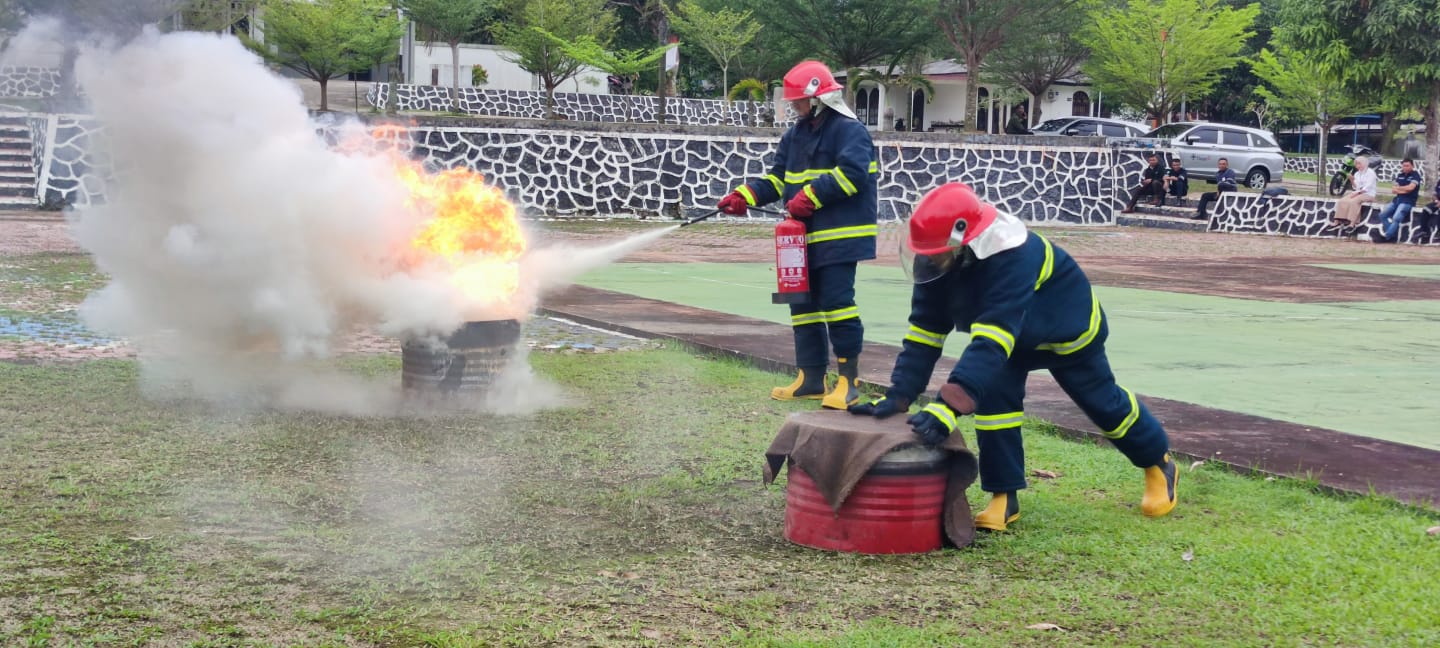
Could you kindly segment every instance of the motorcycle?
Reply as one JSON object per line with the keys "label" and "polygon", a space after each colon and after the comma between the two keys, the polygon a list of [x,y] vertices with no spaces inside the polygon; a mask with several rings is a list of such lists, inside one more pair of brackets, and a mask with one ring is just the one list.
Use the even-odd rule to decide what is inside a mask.
{"label": "motorcycle", "polygon": [[1350,187],[1351,179],[1356,169],[1354,161],[1357,157],[1364,156],[1369,159],[1369,168],[1378,172],[1383,159],[1379,153],[1364,145],[1353,144],[1344,146],[1351,151],[1345,155],[1340,169],[1331,177],[1328,189],[1331,196],[1342,196]]}

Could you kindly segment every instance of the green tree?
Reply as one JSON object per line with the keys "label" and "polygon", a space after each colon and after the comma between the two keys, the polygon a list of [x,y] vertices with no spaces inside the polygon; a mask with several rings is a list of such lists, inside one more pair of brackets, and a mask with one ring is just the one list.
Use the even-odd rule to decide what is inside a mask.
{"label": "green tree", "polygon": [[1284,29],[1278,34],[1281,41],[1298,49],[1308,49],[1325,69],[1349,81],[1372,88],[1378,85],[1398,95],[1397,105],[1419,105],[1426,124],[1426,146],[1425,177],[1434,180],[1440,173],[1440,17],[1440,0],[1366,0],[1362,2],[1333,0],[1287,0],[1282,7]]}
{"label": "green tree", "polygon": [[[912,53],[929,49],[935,38],[933,18],[936,0],[750,0],[750,5],[768,26],[800,46],[807,57],[819,58],[845,70],[881,63],[891,70]],[[791,59],[789,65],[799,62]]]}
{"label": "green tree", "polygon": [[239,36],[250,49],[272,63],[292,70],[317,82],[321,90],[321,111],[328,111],[328,81],[385,60],[399,51],[397,45],[404,28],[386,0],[266,0],[264,6],[264,43],[243,36]]}
{"label": "green tree", "polygon": [[[1034,97],[1040,97],[1057,81],[1073,76],[1090,51],[1074,37],[1075,26],[1083,24],[1092,2],[1076,2],[1056,5],[1036,16],[1027,15],[1025,22],[1027,34],[1020,37],[1007,37],[999,48],[987,57],[981,75],[983,79],[1023,89]],[[1043,111],[1041,102],[1036,101],[1029,117],[1032,123],[1039,123]]]}
{"label": "green tree", "polygon": [[[1324,170],[1326,145],[1329,131],[1344,117],[1372,110],[1376,104],[1364,100],[1337,74],[1325,68],[1313,54],[1281,47],[1276,53],[1264,48],[1251,62],[1254,72],[1263,83],[1255,92],[1277,111],[1292,119],[1315,124],[1319,129],[1319,168]],[[1317,174],[1317,187],[1323,187],[1324,172]]]}
{"label": "green tree", "polygon": [[1128,0],[1127,4],[1097,10],[1079,39],[1093,52],[1082,68],[1102,91],[1121,102],[1146,111],[1148,115],[1163,123],[1183,99],[1199,100],[1208,94],[1223,72],[1238,63],[1236,55],[1252,33],[1250,28],[1259,12],[1259,6],[1254,4],[1239,8],[1221,6],[1218,0]]}
{"label": "green tree", "polygon": [[741,53],[760,31],[761,25],[751,19],[752,12],[748,10],[736,11],[728,7],[722,7],[714,11],[707,10],[695,0],[681,0],[677,9],[668,13],[671,24],[680,34],[701,46],[718,64],[722,72],[721,93],[729,89],[728,72],[733,60]]}
{"label": "green tree", "polygon": [[426,28],[436,37],[449,46],[452,56],[452,107],[455,111],[460,112],[460,78],[459,45],[483,30],[483,21],[495,8],[493,0],[396,0],[396,3],[415,24]]}
{"label": "green tree", "polygon": [[965,121],[973,130],[978,123],[980,78],[983,67],[988,57],[1002,47],[1016,30],[1024,29],[1023,38],[1033,37],[1030,27],[1035,21],[1048,20],[1053,13],[1075,4],[1078,0],[939,0],[937,23],[945,37],[964,63],[967,71]]}
{"label": "green tree", "polygon": [[[602,45],[591,35],[585,35],[568,42],[552,35],[546,35],[567,55],[583,64],[599,69],[615,76],[632,80],[660,60],[673,45],[649,49],[629,50],[611,50]],[[630,98],[626,96],[626,118],[630,118]]]}
{"label": "green tree", "polygon": [[554,91],[562,83],[581,72],[582,63],[566,53],[552,38],[571,43],[586,35],[602,46],[608,46],[612,40],[616,23],[615,14],[606,7],[606,0],[509,0],[505,10],[506,20],[492,25],[491,30],[499,44],[511,50],[510,60],[539,78],[545,90],[547,118],[554,118]]}

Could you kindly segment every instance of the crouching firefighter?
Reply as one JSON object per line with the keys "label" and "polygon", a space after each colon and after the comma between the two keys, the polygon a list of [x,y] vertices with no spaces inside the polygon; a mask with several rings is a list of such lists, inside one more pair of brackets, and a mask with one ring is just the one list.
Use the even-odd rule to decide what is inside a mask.
{"label": "crouching firefighter", "polygon": [[925,444],[940,444],[952,433],[960,416],[974,414],[981,488],[993,496],[987,508],[976,516],[976,527],[1001,532],[1020,515],[1017,492],[1027,486],[1021,432],[1025,388],[1028,372],[1044,368],[1101,431],[1145,475],[1141,512],[1150,517],[1166,516],[1176,504],[1177,472],[1163,427],[1133,392],[1117,384],[1103,347],[1109,333],[1105,315],[1083,271],[1064,250],[1026,228],[1022,221],[981,201],[966,184],[948,183],[926,194],[917,205],[901,248],[902,263],[914,281],[909,329],[891,376],[892,386],[882,399],[849,407],[850,413],[883,417],[906,411],[926,386],[950,330],[968,331],[971,339],[934,401],[907,420]]}
{"label": "crouching firefighter", "polygon": [[[823,63],[804,60],[783,77],[783,95],[800,119],[783,135],[768,174],[739,187],[720,201],[717,207],[726,214],[744,215],[748,208],[783,199],[788,214],[806,224],[807,265],[810,291],[805,302],[790,304],[798,376],[792,384],[772,389],[771,396],[777,400],[822,399],[823,408],[844,409],[860,400],[856,382],[864,329],[855,300],[856,263],[876,257],[878,160],[869,133],[843,101],[843,89]],[[827,390],[825,377],[831,347],[835,353],[839,378],[833,389]]]}

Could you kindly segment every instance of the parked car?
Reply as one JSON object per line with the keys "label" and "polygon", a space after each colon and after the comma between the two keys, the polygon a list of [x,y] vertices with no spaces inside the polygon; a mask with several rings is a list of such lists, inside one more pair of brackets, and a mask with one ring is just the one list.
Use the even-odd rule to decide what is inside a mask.
{"label": "parked car", "polygon": [[1031,129],[1032,134],[1044,135],[1091,136],[1112,137],[1140,137],[1149,130],[1148,125],[1107,118],[1091,117],[1076,117],[1073,116],[1048,120]]}
{"label": "parked car", "polygon": [[1191,178],[1213,180],[1218,170],[1218,158],[1227,158],[1230,168],[1243,178],[1244,185],[1254,189],[1264,189],[1268,184],[1283,180],[1284,155],[1271,132],[1253,128],[1209,122],[1178,122],[1164,125],[1148,133],[1143,137],[1161,140],[1162,144],[1177,151]]}

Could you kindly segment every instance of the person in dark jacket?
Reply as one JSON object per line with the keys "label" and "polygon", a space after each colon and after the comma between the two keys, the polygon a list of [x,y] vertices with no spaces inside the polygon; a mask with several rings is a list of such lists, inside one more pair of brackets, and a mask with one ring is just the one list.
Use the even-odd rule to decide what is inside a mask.
{"label": "person in dark jacket", "polygon": [[1432,201],[1415,213],[1415,234],[1412,238],[1412,243],[1425,245],[1434,242],[1440,241],[1437,237],[1437,228],[1440,228],[1440,181],[1437,181],[1432,196]]}
{"label": "person in dark jacket", "polygon": [[[807,257],[810,286],[808,302],[790,305],[798,376],[789,386],[773,388],[771,396],[777,400],[822,399],[822,408],[843,409],[859,400],[858,363],[864,331],[855,299],[856,263],[876,257],[878,201],[877,194],[878,160],[870,135],[843,100],[843,90],[823,62],[803,61],[786,74],[783,81],[784,95],[801,119],[783,135],[768,174],[739,187],[720,201],[718,208],[727,214],[743,215],[749,208],[784,199],[788,214],[807,224]],[[827,342],[836,356],[839,377],[834,388],[827,391],[824,377],[830,354]]]}
{"label": "person in dark jacket", "polygon": [[1166,195],[1173,196],[1182,202],[1189,193],[1188,182],[1188,171],[1184,169],[1180,158],[1171,158],[1170,163],[1170,168],[1164,179],[1164,191],[1161,198],[1162,206]]}
{"label": "person in dark jacket", "polygon": [[1032,132],[1028,129],[1029,121],[1024,105],[1017,105],[1012,112],[1004,130],[1005,134],[1020,135],[1028,135]]}
{"label": "person in dark jacket", "polygon": [[1163,201],[1164,191],[1164,179],[1168,171],[1160,165],[1159,158],[1156,154],[1152,153],[1147,156],[1147,166],[1142,173],[1141,185],[1132,189],[1130,200],[1122,213],[1132,213],[1137,202],[1144,196],[1149,196],[1153,204],[1158,205]]}
{"label": "person in dark jacket", "polygon": [[1221,193],[1235,191],[1238,187],[1237,177],[1234,171],[1228,167],[1228,159],[1223,157],[1218,159],[1218,168],[1215,180],[1217,191],[1213,192],[1205,192],[1201,194],[1197,212],[1196,219],[1207,219],[1206,211],[1209,204],[1216,201]]}
{"label": "person in dark jacket", "polygon": [[1030,371],[1045,369],[1115,447],[1145,473],[1141,513],[1154,518],[1168,514],[1176,504],[1177,465],[1170,455],[1166,431],[1133,392],[1116,384],[1104,348],[1108,333],[1107,318],[1082,269],[1064,250],[1026,228],[1022,221],[981,201],[967,185],[950,182],[923,196],[908,224],[908,237],[901,251],[914,257],[902,260],[914,280],[910,326],[891,376],[892,385],[883,398],[848,408],[853,414],[883,417],[907,411],[927,385],[950,331],[968,332],[971,339],[933,401],[907,420],[921,441],[932,446],[943,442],[954,431],[959,416],[974,414],[981,488],[993,495],[990,505],[976,517],[976,527],[1000,532],[1019,517],[1017,491],[1027,486],[1021,432],[1026,379]]}

